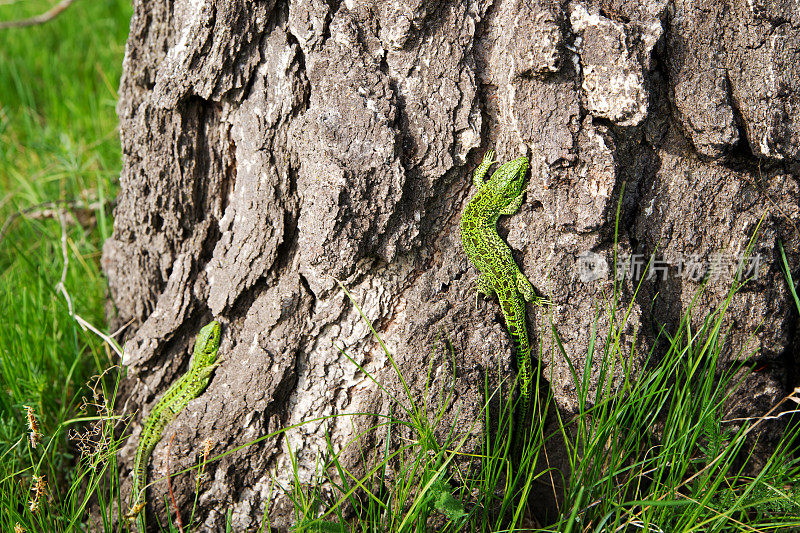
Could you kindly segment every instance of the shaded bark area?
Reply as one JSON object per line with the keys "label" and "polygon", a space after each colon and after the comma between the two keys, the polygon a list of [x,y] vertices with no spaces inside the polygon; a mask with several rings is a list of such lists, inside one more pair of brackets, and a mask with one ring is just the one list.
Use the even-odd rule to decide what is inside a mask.
{"label": "shaded bark area", "polygon": [[[692,257],[703,263],[743,253],[761,220],[753,252],[762,258],[760,274],[732,300],[726,360],[746,359],[767,369],[752,375],[729,409],[738,416],[760,414],[795,385],[796,325],[776,253],[779,239],[797,264],[800,142],[800,15],[796,3],[779,1],[612,1],[486,0],[465,2],[420,0],[370,1],[135,0],[118,107],[124,156],[113,236],[105,245],[103,262],[119,324],[132,321],[124,348],[128,413],[138,412],[122,460],[131,465],[142,417],[164,389],[185,370],[193,336],[213,315],[224,323],[221,364],[207,390],[178,416],[165,435],[175,432],[171,471],[192,465],[207,438],[215,455],[287,426],[315,419],[284,435],[257,443],[211,464],[200,498],[199,519],[210,529],[220,529],[230,509],[235,531],[259,525],[265,506],[277,527],[291,523],[291,506],[274,488],[291,482],[290,450],[297,457],[301,481],[311,481],[328,435],[357,473],[362,453],[382,437],[372,431],[353,444],[355,434],[378,420],[348,413],[388,413],[391,401],[364,372],[368,372],[403,402],[401,383],[369,328],[335,281],[342,280],[384,340],[417,399],[434,405],[453,392],[440,430],[456,425],[469,433],[465,450],[480,449],[485,379],[492,388],[513,377],[510,342],[494,301],[474,302],[475,273],[461,248],[457,221],[471,191],[470,173],[488,147],[504,160],[527,154],[533,166],[522,211],[500,225],[525,275],[555,303],[549,310],[527,309],[533,345],[541,344],[544,370],[560,410],[575,409],[575,387],[566,361],[552,350],[551,320],[574,366],[582,369],[593,319],[614,286],[615,209],[624,184],[618,251],[667,259]],[[660,327],[674,328],[702,283],[677,274],[673,265],[666,276],[646,279],[634,298],[637,280],[622,283],[621,305],[632,309],[621,338],[632,350],[626,365],[635,372],[646,364]],[[722,304],[734,277],[730,268],[705,286],[697,316]],[[195,481],[186,475],[174,481],[178,502],[191,504]],[[151,480],[165,473],[167,437],[152,455]],[[587,278],[581,266],[588,256],[599,267]],[[611,319],[601,312],[597,331],[606,331]],[[769,448],[769,431],[758,445]]]}

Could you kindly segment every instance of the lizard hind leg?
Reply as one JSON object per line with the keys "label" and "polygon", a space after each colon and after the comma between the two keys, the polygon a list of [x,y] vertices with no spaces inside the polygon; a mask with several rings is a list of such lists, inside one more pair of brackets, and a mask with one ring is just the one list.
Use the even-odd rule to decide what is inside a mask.
{"label": "lizard hind leg", "polygon": [[552,301],[547,298],[543,298],[538,296],[529,280],[520,271],[516,275],[516,283],[517,289],[524,297],[525,301],[533,303],[538,306],[547,305],[551,305]]}
{"label": "lizard hind leg", "polygon": [[476,293],[475,303],[477,308],[479,296],[483,296],[484,298],[488,298],[494,295],[495,291],[492,285],[488,279],[484,274],[480,274],[475,282],[476,288]]}
{"label": "lizard hind leg", "polygon": [[523,295],[525,301],[529,302],[533,301],[537,299],[533,287],[531,283],[527,278],[521,271],[517,270],[515,277],[516,285],[518,292]]}

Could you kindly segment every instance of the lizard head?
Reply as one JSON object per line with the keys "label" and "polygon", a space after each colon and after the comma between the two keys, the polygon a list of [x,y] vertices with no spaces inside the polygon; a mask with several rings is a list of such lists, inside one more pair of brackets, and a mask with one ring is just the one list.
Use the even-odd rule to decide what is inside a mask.
{"label": "lizard head", "polygon": [[490,180],[493,184],[495,188],[494,190],[499,192],[501,197],[500,203],[504,206],[507,205],[516,198],[523,192],[525,185],[525,176],[529,167],[529,162],[527,158],[523,156],[505,163],[498,168],[492,176]]}
{"label": "lizard head", "polygon": [[215,361],[220,342],[221,330],[220,322],[214,320],[202,328],[198,334],[195,342],[193,366],[211,364]]}

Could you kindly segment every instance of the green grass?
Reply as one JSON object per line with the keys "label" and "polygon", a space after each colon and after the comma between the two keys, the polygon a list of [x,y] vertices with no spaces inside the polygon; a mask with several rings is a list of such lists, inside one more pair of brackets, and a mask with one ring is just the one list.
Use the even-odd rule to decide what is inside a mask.
{"label": "green grass", "polygon": [[[334,453],[319,465],[325,481],[335,489],[335,498],[325,494],[320,485],[281,487],[294,499],[298,531],[424,531],[435,516],[436,531],[632,531],[677,532],[781,531],[800,530],[800,463],[796,457],[798,431],[791,425],[762,470],[753,472],[748,463],[751,434],[766,420],[730,421],[723,416],[725,402],[736,384],[737,368],[719,365],[727,341],[722,326],[727,308],[738,287],[733,287],[722,308],[710,312],[696,330],[689,321],[690,308],[676,331],[667,336],[668,349],[658,362],[636,376],[612,387],[615,367],[632,357],[620,342],[625,323],[613,323],[602,337],[594,328],[586,353],[586,367],[572,370],[579,407],[575,415],[559,418],[550,432],[539,412],[519,463],[512,460],[509,448],[511,409],[506,402],[495,420],[486,419],[486,425],[501,428],[493,438],[488,436],[478,457],[481,466],[474,472],[460,468],[455,458],[463,456],[461,432],[449,432],[450,437],[440,444],[433,437],[443,406],[418,405],[409,395],[403,403],[412,405],[383,424],[408,427],[416,437],[399,450],[390,453],[388,445],[364,477],[348,473]],[[537,486],[563,474],[543,468],[547,462],[542,445],[563,443],[570,467],[557,514],[544,521],[537,501],[529,499]],[[773,416],[800,402],[800,389],[774,407]],[[613,296],[596,310],[617,317],[617,300]],[[593,389],[587,384],[593,362],[601,367],[599,383]],[[555,350],[566,356],[554,329]],[[543,413],[552,399],[542,398]],[[345,509],[356,509],[347,522]],[[487,391],[487,398],[498,395],[497,391]]]}
{"label": "green grass", "polygon": [[[116,194],[116,179],[120,166],[120,151],[114,107],[130,13],[129,1],[116,1],[78,2],[52,22],[42,26],[0,31],[0,227],[0,304],[5,315],[0,323],[0,531],[13,531],[17,523],[28,531],[64,531],[87,528],[86,493],[76,489],[95,483],[88,469],[74,469],[79,453],[66,434],[76,427],[83,397],[94,400],[85,383],[109,366],[112,356],[96,337],[80,328],[70,315],[65,298],[56,289],[62,275],[62,225],[57,212],[65,205],[65,245],[70,263],[63,280],[75,313],[104,330],[106,286],[99,267],[101,245],[111,232],[110,205]],[[29,1],[0,6],[1,20],[16,19],[46,10],[52,2]],[[43,439],[35,449],[29,446],[25,405],[33,408]],[[39,512],[31,512],[31,503],[37,500],[32,489],[36,476],[46,479],[48,496],[39,498]],[[102,498],[102,491],[92,493]]]}
{"label": "green grass", "polygon": [[[725,345],[724,305],[695,328],[685,318],[676,331],[663,332],[668,349],[633,380],[623,365],[632,357],[619,339],[625,325],[614,321],[607,332],[595,332],[585,351],[585,368],[571,368],[579,406],[577,413],[553,415],[552,397],[538,398],[529,439],[518,459],[510,448],[512,409],[508,397],[485,386],[486,407],[478,419],[443,425],[451,393],[439,404],[413,398],[408,388],[388,416],[379,417],[380,454],[357,438],[347,445],[368,457],[363,474],[349,471],[331,445],[319,462],[319,480],[272,487],[293,500],[298,531],[566,531],[800,531],[800,478],[793,425],[762,470],[753,473],[745,466],[751,437],[763,420],[728,423],[722,407],[737,373],[718,364]],[[0,272],[0,305],[5,315],[0,322],[0,531],[14,531],[16,524],[28,531],[120,531],[120,514],[128,509],[120,497],[115,453],[125,433],[125,421],[115,417],[115,379],[91,379],[116,361],[109,347],[78,325],[58,287],[62,277],[75,314],[105,331],[106,285],[99,267],[101,244],[111,233],[110,205],[115,196],[120,154],[114,107],[130,8],[127,1],[78,2],[48,26],[0,31]],[[42,12],[50,3],[34,1],[0,5],[0,20]],[[464,426],[495,428],[474,455],[464,450]],[[549,490],[560,497],[556,512],[544,518],[532,496]],[[568,476],[550,467],[544,445],[562,447],[569,468]],[[618,316],[616,294],[597,302],[597,313]],[[27,405],[32,409],[42,441],[34,448],[30,445]],[[588,371],[593,364],[601,367],[599,386],[589,389]],[[566,356],[557,336],[536,336],[555,339],[551,352]],[[46,495],[36,498],[37,479],[47,480]],[[772,414],[799,402],[796,393]],[[611,375],[628,376],[612,387]],[[405,383],[400,369],[394,366],[398,383]],[[183,517],[191,524],[197,510]],[[786,264],[787,283],[795,287]]]}

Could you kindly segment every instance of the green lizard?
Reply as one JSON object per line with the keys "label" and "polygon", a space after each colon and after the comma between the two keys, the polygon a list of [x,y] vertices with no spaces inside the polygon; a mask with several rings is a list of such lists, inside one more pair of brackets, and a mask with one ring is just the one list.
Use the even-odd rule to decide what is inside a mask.
{"label": "green lizard", "polygon": [[531,399],[532,365],[526,324],[525,301],[541,305],[547,301],[536,296],[532,285],[515,263],[509,247],[500,237],[496,228],[496,223],[500,215],[510,215],[516,213],[522,205],[526,172],[530,166],[527,157],[520,157],[502,165],[485,181],[489,168],[497,161],[493,160],[494,152],[489,150],[474,173],[473,182],[479,191],[469,201],[462,216],[460,224],[463,247],[470,261],[481,273],[477,281],[477,292],[488,297],[497,293],[507,328],[517,350],[518,379],[521,403],[517,419],[519,431],[527,420]]}
{"label": "green lizard", "polygon": [[164,427],[193,399],[199,396],[209,383],[210,375],[219,364],[215,362],[220,342],[220,324],[216,321],[212,321],[201,329],[197,337],[189,370],[170,386],[153,408],[148,416],[141,433],[133,469],[134,478],[131,496],[131,515],[135,515],[137,510],[141,513],[138,518],[138,528],[141,533],[146,531],[144,506],[148,461],[156,445],[160,441]]}

